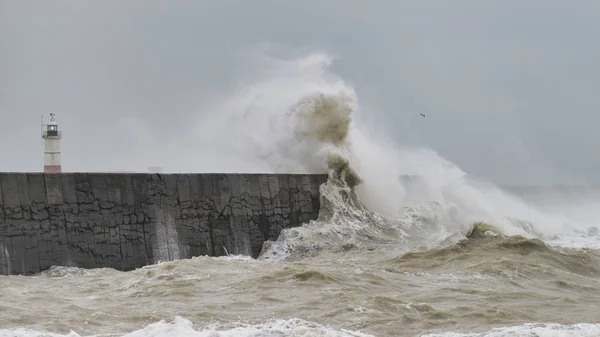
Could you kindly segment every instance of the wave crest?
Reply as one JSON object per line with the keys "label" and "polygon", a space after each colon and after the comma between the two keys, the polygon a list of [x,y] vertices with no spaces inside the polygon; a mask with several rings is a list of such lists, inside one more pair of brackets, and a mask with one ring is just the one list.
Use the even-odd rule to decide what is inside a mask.
{"label": "wave crest", "polygon": [[564,216],[543,212],[490,184],[475,181],[459,168],[430,149],[407,148],[382,140],[380,135],[359,122],[361,111],[354,89],[328,70],[332,59],[323,53],[294,60],[275,61],[265,76],[240,88],[227,103],[212,110],[217,112],[204,117],[201,122],[208,143],[219,142],[219,158],[209,163],[243,161],[234,165],[215,169],[221,171],[291,173],[328,173],[329,179],[321,188],[321,207],[319,219],[296,229],[285,229],[275,243],[267,243],[261,254],[262,258],[297,255],[305,256],[333,247],[339,248],[348,245],[363,249],[377,249],[381,244],[432,246],[462,237],[469,232],[469,223],[483,222],[493,225],[499,233],[549,240],[587,230],[590,224],[577,223]]}

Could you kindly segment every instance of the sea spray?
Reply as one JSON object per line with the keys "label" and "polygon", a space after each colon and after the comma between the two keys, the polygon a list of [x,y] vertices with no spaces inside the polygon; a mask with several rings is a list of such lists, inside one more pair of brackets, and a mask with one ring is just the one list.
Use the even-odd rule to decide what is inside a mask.
{"label": "sea spray", "polygon": [[301,98],[292,110],[298,118],[298,134],[309,140],[318,142],[321,148],[319,152],[324,168],[328,174],[328,181],[320,187],[321,206],[318,220],[297,228],[284,229],[276,243],[266,242],[259,258],[268,260],[288,258],[295,253],[299,257],[311,255],[326,248],[339,248],[365,240],[397,242],[406,234],[399,228],[389,225],[388,221],[364,205],[357,196],[355,189],[363,180],[353,167],[351,161],[351,144],[348,139],[351,122],[351,114],[354,109],[354,100],[343,94],[326,94],[318,92]]}
{"label": "sea spray", "polygon": [[[329,70],[332,60],[327,54],[317,53],[302,58],[276,61],[261,75],[245,82],[222,105],[212,106],[209,113],[203,115],[196,131],[199,144],[220,144],[213,157],[202,154],[202,166],[223,172],[328,173],[331,179],[321,188],[322,209],[320,219],[294,230],[284,231],[278,241],[282,247],[303,246],[305,251],[315,252],[327,246],[348,243],[370,249],[383,242],[403,246],[408,241],[418,240],[420,245],[432,246],[451,236],[464,235],[472,223],[482,221],[497,227],[507,235],[521,235],[549,240],[585,232],[592,224],[578,222],[560,214],[544,212],[488,183],[474,181],[461,169],[432,150],[395,145],[376,136],[356,119],[362,112],[354,89]],[[408,175],[414,178],[410,185],[402,177]],[[298,246],[298,240],[303,240],[305,244]],[[388,111],[395,114],[403,111]]]}

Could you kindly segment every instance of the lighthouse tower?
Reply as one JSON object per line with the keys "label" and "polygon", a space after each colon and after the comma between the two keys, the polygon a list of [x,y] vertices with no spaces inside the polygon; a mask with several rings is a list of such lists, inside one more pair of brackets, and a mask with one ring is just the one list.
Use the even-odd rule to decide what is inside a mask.
{"label": "lighthouse tower", "polygon": [[44,173],[62,173],[61,162],[61,157],[60,142],[63,134],[59,130],[58,125],[55,120],[55,114],[50,112],[50,120],[46,126],[42,133],[42,137],[44,140]]}

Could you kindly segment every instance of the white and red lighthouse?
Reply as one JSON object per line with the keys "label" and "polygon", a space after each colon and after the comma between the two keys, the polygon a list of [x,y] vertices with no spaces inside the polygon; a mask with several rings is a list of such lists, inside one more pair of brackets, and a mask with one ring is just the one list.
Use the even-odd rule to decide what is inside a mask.
{"label": "white and red lighthouse", "polygon": [[50,120],[46,126],[42,133],[42,137],[44,140],[44,173],[62,173],[61,162],[61,152],[60,143],[62,135],[55,120],[55,114],[50,112]]}

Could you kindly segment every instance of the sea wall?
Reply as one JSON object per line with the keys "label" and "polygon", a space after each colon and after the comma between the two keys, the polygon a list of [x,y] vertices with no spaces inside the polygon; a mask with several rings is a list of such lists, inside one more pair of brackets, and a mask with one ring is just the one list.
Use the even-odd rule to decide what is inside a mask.
{"label": "sea wall", "polygon": [[108,267],[120,270],[130,270],[155,263],[204,255],[215,256],[238,254],[257,256],[266,240],[276,240],[282,228],[298,226],[318,217],[320,204],[318,187],[327,180],[327,175],[209,174],[131,174],[75,173],[50,174],[36,173],[0,173],[0,275],[18,274],[31,275],[55,266],[74,266],[84,268]]}

